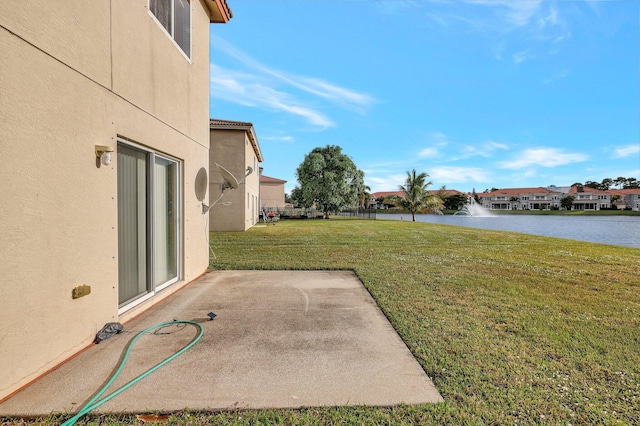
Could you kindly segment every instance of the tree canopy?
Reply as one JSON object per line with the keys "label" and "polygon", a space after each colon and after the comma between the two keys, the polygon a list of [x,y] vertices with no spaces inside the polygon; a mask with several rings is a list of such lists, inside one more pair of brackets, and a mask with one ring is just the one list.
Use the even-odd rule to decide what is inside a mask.
{"label": "tree canopy", "polygon": [[624,177],[618,177],[614,179],[610,178],[606,178],[601,181],[603,182],[590,181],[586,181],[584,184],[577,182],[570,186],[583,186],[601,190],[609,190],[613,188],[624,189],[629,189],[636,188],[640,187],[640,183],[636,180],[638,179],[632,177],[628,178]]}
{"label": "tree canopy", "polygon": [[297,204],[307,208],[314,206],[324,212],[325,218],[329,218],[329,212],[347,207],[355,207],[358,203],[359,195],[365,190],[364,179],[364,172],[358,169],[350,157],[342,153],[342,147],[328,145],[323,148],[316,148],[306,155],[303,161],[296,170],[296,175],[299,185],[292,192],[291,196]]}
{"label": "tree canopy", "polygon": [[567,195],[560,200],[560,203],[561,207],[567,210],[571,210],[575,197],[572,195]]}
{"label": "tree canopy", "polygon": [[468,202],[468,196],[464,194],[460,193],[458,194],[448,195],[442,198],[444,208],[451,210],[458,210],[460,207]]}

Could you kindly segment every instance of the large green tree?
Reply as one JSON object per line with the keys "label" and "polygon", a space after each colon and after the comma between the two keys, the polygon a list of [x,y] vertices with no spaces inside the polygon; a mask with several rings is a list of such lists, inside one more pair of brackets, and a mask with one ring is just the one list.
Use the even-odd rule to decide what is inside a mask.
{"label": "large green tree", "polygon": [[296,200],[305,207],[315,207],[323,211],[325,218],[329,219],[329,212],[346,207],[355,207],[358,202],[358,196],[364,189],[364,172],[358,169],[350,157],[342,153],[342,147],[328,145],[323,148],[316,148],[306,155],[303,161],[296,170],[296,175],[299,185],[291,194],[296,196]]}
{"label": "large green tree", "polygon": [[456,210],[460,209],[460,207],[468,202],[468,197],[462,193],[455,194],[446,196],[443,200],[444,208],[450,210]]}
{"label": "large green tree", "polygon": [[567,210],[571,210],[575,197],[572,195],[567,195],[560,200],[560,206]]}
{"label": "large green tree", "polygon": [[427,187],[433,183],[431,181],[427,182],[426,179],[429,175],[425,172],[418,174],[414,168],[411,172],[407,171],[407,177],[404,185],[400,185],[399,189],[403,192],[403,196],[398,201],[398,205],[411,212],[413,221],[415,222],[415,214],[429,207],[433,204],[430,199],[431,195],[427,191]]}

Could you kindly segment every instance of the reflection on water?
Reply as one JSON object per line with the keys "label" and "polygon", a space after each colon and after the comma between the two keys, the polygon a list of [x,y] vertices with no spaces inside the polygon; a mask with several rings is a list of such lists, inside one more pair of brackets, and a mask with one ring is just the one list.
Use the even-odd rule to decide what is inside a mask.
{"label": "reflection on water", "polygon": [[[631,247],[640,248],[640,216],[563,216],[541,215],[498,215],[487,217],[456,215],[416,215],[416,221],[458,226],[507,231],[600,243]],[[377,218],[384,219],[411,220],[411,215],[393,214],[377,214]]]}

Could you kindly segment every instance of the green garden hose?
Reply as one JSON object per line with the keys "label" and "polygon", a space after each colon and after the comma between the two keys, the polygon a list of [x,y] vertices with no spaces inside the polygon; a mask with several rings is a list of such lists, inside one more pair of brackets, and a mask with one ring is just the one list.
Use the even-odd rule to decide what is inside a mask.
{"label": "green garden hose", "polygon": [[[62,424],[62,426],[67,426],[74,425],[79,418],[106,402],[163,366],[183,353],[200,340],[204,333],[204,329],[203,325],[195,321],[183,320],[175,320],[154,325],[140,332],[131,340],[117,369],[106,384],[100,389],[96,395],[83,406],[77,414]],[[181,349],[119,388],[101,399],[98,399],[116,379],[122,370],[129,356],[130,351],[137,340],[143,335],[155,329],[176,324],[190,324],[199,328],[199,334],[189,343]]]}

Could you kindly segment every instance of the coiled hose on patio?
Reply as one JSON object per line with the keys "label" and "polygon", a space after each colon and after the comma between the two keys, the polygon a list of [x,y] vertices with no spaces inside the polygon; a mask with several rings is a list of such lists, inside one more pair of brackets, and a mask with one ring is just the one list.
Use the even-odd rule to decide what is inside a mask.
{"label": "coiled hose on patio", "polygon": [[[147,328],[136,335],[128,345],[121,361],[117,369],[106,384],[98,391],[96,395],[85,404],[76,415],[64,422],[61,426],[67,426],[74,425],[79,418],[111,399],[160,368],[186,351],[201,339],[204,333],[204,329],[203,325],[197,322],[188,320],[174,320],[157,324]],[[116,379],[124,367],[133,346],[140,337],[152,330],[177,324],[190,324],[199,328],[199,333],[193,340],[181,349],[119,388],[101,399],[102,394],[107,390]]]}

